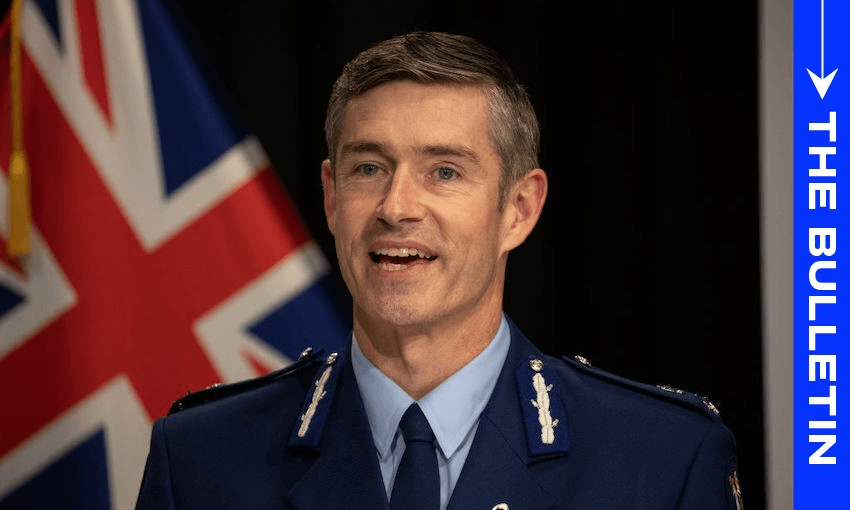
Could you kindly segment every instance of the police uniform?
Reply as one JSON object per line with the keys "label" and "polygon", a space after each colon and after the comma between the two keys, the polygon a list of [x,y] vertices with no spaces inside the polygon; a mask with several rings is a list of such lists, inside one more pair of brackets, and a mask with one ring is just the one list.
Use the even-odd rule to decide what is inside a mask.
{"label": "police uniform", "polygon": [[[509,320],[511,345],[491,398],[482,413],[470,451],[449,502],[448,510],[485,509],[511,510],[534,509],[740,509],[734,439],[710,403],[690,393],[631,382],[569,358],[561,360],[542,355]],[[366,414],[348,355],[321,357],[311,353],[284,370],[244,383],[218,387],[191,395],[177,402],[168,416],[155,422],[137,509],[336,509],[388,509],[388,502]]]}

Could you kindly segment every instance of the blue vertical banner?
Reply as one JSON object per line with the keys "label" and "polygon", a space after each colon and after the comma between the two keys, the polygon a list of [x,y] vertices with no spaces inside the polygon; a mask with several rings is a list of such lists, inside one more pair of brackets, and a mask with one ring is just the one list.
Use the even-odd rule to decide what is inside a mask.
{"label": "blue vertical banner", "polygon": [[848,95],[850,91],[850,12],[847,2],[840,0],[805,0],[794,3],[794,358],[794,509],[850,508],[850,421],[838,414],[850,413],[850,282],[847,276],[850,260],[850,181],[845,164],[850,143],[850,133],[843,126],[850,126]]}

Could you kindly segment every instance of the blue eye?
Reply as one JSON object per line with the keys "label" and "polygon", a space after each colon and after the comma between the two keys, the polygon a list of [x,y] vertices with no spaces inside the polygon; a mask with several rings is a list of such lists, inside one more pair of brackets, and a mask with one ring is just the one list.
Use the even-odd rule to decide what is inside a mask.
{"label": "blue eye", "polygon": [[377,174],[379,170],[378,166],[374,164],[364,164],[359,166],[359,169],[362,174],[368,176],[372,176]]}
{"label": "blue eye", "polygon": [[456,172],[454,169],[447,167],[442,167],[437,170],[437,176],[442,180],[450,180],[456,177]]}

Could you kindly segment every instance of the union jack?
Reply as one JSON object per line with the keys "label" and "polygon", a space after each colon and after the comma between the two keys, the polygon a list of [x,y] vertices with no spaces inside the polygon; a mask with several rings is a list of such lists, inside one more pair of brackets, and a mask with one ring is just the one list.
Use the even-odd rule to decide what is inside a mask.
{"label": "union jack", "polygon": [[[0,508],[133,508],[142,475],[152,421],[166,412],[173,398],[214,383],[242,380],[288,364],[308,345],[339,348],[351,326],[340,314],[326,262],[279,185],[260,146],[195,57],[164,0],[28,0],[21,14],[24,144],[30,167],[32,215],[32,252],[18,260],[0,254],[0,460]],[[0,165],[5,167],[10,155],[8,18],[0,57]],[[8,236],[6,168],[0,174],[0,239]]]}

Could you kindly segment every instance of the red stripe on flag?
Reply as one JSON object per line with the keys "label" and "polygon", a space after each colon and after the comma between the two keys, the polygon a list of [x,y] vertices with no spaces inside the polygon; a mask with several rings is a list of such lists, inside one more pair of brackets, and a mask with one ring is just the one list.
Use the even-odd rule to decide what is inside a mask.
{"label": "red stripe on flag", "polygon": [[80,54],[84,78],[86,84],[93,95],[103,114],[107,124],[111,127],[112,123],[108,92],[105,72],[96,6],[94,0],[77,0],[75,4],[78,21],[80,45]]}
{"label": "red stripe on flag", "polygon": [[263,375],[268,373],[272,371],[272,367],[268,366],[262,361],[247,350],[242,350],[241,354],[247,361],[251,366],[257,375]]}

